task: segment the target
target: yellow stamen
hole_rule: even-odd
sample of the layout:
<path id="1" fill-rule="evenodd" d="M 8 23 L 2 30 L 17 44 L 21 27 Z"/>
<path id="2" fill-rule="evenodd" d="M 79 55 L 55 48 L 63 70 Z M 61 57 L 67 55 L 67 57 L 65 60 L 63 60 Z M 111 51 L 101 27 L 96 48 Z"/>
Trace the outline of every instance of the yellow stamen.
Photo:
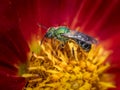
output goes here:
<path id="1" fill-rule="evenodd" d="M 28 66 L 27 71 L 24 75 L 23 73 L 23 77 L 27 78 L 27 84 L 24 88 L 24 90 L 106 90 L 110 88 L 114 88 L 115 87 L 114 84 L 110 78 L 111 78 L 111 75 L 109 73 L 105 72 L 110 66 L 111 65 L 107 62 L 106 64 L 105 61 L 106 59 L 110 53 L 106 51 L 101 47 L 103 46 L 92 46 L 92 49 L 88 52 L 84 51 L 80 46 L 73 41 L 71 40 L 64 45 L 64 47 L 59 47 L 61 43 L 57 40 L 53 41 L 48 39 L 47 42 L 44 42 L 41 47 L 39 53 L 33 53 L 29 61 L 28 62 Z"/>

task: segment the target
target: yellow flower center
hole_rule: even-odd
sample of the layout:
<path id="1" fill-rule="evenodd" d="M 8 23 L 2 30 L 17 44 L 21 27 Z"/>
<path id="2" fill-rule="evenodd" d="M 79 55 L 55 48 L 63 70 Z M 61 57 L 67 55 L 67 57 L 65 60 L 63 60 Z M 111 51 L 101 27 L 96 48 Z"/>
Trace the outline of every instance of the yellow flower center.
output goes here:
<path id="1" fill-rule="evenodd" d="M 51 40 L 47 39 L 41 46 L 40 44 L 40 52 L 38 53 L 33 52 L 27 64 L 27 72 L 22 75 L 22 76 L 26 78 L 26 85 L 24 88 L 24 90 L 105 90 L 109 88 L 113 88 L 115 87 L 111 79 L 112 78 L 110 74 L 106 72 L 105 71 L 109 68 L 110 64 L 106 62 L 105 61 L 109 54 L 110 53 L 106 51 L 100 46 L 92 46 L 92 49 L 88 52 L 84 51 L 77 43 L 71 40 L 64 44 L 64 46 L 61 46 L 61 43 L 57 40 Z"/>

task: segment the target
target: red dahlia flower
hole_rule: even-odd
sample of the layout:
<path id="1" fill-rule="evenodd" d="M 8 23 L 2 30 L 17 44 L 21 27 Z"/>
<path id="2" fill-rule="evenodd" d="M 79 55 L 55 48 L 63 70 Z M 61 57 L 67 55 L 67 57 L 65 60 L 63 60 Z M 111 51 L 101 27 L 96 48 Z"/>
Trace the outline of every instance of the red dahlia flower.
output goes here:
<path id="1" fill-rule="evenodd" d="M 109 88 L 113 88 L 110 90 L 120 90 L 120 84 L 119 86 L 120 81 L 119 74 L 120 76 L 119 67 L 120 63 L 119 59 L 119 53 L 120 49 L 119 48 L 120 44 L 119 39 L 120 31 L 120 1 L 118 0 L 74 0 L 76 1 L 68 0 L 15 0 L 17 1 L 11 0 L 2 0 L 0 4 L 0 64 L 0 90 L 20 90 L 24 89 L 29 90 L 45 90 L 68 90 L 66 89 L 73 90 L 105 90 Z M 45 43 L 41 46 L 39 44 L 40 40 L 47 31 L 38 27 L 38 23 L 43 24 L 48 27 L 64 25 L 68 27 L 73 30 L 78 30 L 85 33 L 95 37 L 99 40 L 99 44 L 102 45 L 96 48 L 96 51 L 94 45 L 89 53 L 84 52 L 74 41 L 68 42 L 62 52 L 58 49 L 52 47 L 54 47 L 49 41 Z M 76 50 L 75 55 L 74 58 L 71 53 L 71 47 L 74 46 Z M 60 42 L 56 41 L 55 43 L 57 48 Z M 58 53 L 55 58 L 52 53 Z M 70 61 L 68 60 L 68 56 L 72 60 Z M 111 53 L 109 57 L 107 57 L 109 53 Z M 115 78 L 111 80 L 112 77 L 116 77 Z M 40 65 L 38 68 L 38 63 Z M 94 72 L 96 70 L 97 74 Z M 106 62 L 104 62 L 106 59 L 107 58 Z"/>

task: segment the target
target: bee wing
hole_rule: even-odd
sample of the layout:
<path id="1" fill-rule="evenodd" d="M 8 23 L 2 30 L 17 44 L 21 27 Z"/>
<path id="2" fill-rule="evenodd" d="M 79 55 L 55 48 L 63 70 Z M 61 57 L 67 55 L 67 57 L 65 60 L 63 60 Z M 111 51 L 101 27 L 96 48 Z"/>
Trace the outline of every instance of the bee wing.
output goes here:
<path id="1" fill-rule="evenodd" d="M 80 32 L 74 30 L 73 32 L 73 30 L 68 33 L 62 34 L 64 36 L 69 38 L 78 40 L 83 41 L 89 44 L 96 44 L 97 42 L 97 40 L 96 40 L 92 37 Z"/>

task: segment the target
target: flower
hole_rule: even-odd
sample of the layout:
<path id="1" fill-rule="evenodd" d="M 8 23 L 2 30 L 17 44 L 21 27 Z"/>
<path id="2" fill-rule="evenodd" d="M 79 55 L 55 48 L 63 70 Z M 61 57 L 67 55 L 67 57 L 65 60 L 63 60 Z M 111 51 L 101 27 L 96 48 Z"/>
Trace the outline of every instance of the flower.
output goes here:
<path id="1" fill-rule="evenodd" d="M 46 43 L 45 41 L 41 47 L 40 52 L 41 53 L 35 53 L 33 52 L 29 61 L 28 62 L 28 71 L 22 75 L 27 78 L 27 85 L 25 86 L 25 90 L 32 89 L 32 88 L 38 90 L 45 90 L 43 89 L 53 90 L 57 89 L 58 90 L 71 90 L 69 89 L 76 90 L 87 90 L 91 89 L 96 90 L 105 90 L 109 88 L 115 88 L 115 86 L 110 77 L 112 78 L 112 74 L 111 76 L 110 74 L 105 72 L 110 66 L 110 64 L 109 63 L 103 64 L 103 63 L 108 56 L 109 54 L 109 52 L 104 51 L 100 46 L 97 48 L 93 46 L 93 47 L 89 53 L 82 49 L 75 41 L 71 40 L 70 40 L 66 43 L 65 43 L 63 48 L 59 45 L 61 45 L 61 42 L 53 39 L 54 40 L 48 40 L 48 38 Z"/>
<path id="2" fill-rule="evenodd" d="M 120 20 L 119 15 L 120 15 L 119 11 L 120 7 L 120 1 L 118 0 L 110 0 L 112 1 L 106 0 L 105 1 L 101 0 L 94 1 L 88 0 L 74 0 L 76 1 L 68 0 L 37 0 L 31 1 L 33 0 L 15 0 L 17 1 L 9 0 L 4 0 L 1 2 L 0 17 L 1 21 L 0 22 L 0 40 L 1 44 L 0 48 L 1 52 L 0 57 L 1 66 L 0 64 L 1 69 L 0 76 L 0 86 L 1 90 L 9 90 L 7 89 L 16 90 L 21 90 L 25 84 L 25 80 L 21 75 L 27 71 L 25 69 L 27 60 L 29 60 L 29 53 L 31 50 L 35 50 L 36 44 L 32 47 L 30 43 L 30 42 L 33 38 L 31 37 L 35 36 L 38 38 L 42 37 L 45 32 L 45 31 L 37 29 L 39 28 L 37 24 L 40 23 L 46 25 L 47 27 L 52 26 L 66 25 L 72 29 L 75 29 L 80 27 L 80 30 L 85 33 L 89 34 L 98 38 L 100 43 L 104 46 L 104 48 L 112 50 L 113 52 L 108 59 L 109 62 L 112 63 L 109 72 L 114 74 L 117 76 L 115 82 L 116 80 L 116 88 L 112 89 L 114 90 L 118 90 L 120 89 L 119 82 L 120 81 L 119 74 L 119 48 L 120 44 L 118 40 L 119 38 Z"/>

